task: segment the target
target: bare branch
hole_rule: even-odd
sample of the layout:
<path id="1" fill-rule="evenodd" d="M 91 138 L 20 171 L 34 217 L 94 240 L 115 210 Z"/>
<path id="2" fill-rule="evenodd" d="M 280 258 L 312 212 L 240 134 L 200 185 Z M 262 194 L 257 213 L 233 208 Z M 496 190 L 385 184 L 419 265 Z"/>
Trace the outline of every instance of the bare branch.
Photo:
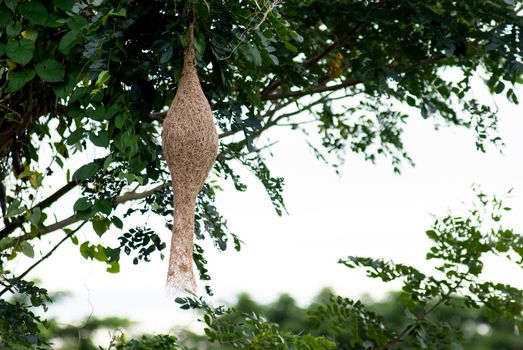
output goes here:
<path id="1" fill-rule="evenodd" d="M 141 192 L 130 192 L 126 193 L 123 195 L 116 198 L 112 201 L 116 204 L 120 204 L 129 201 L 145 198 L 161 190 L 169 184 L 167 183 L 163 183 L 147 191 Z"/>

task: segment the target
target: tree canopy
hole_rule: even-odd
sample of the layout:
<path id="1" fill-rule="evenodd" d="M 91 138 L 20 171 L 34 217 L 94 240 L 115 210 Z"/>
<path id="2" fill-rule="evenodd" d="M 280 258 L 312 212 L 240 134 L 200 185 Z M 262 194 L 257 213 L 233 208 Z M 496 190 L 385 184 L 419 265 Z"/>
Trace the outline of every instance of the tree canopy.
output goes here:
<path id="1" fill-rule="evenodd" d="M 180 78 L 187 25 L 194 16 L 198 73 L 222 139 L 211 179 L 199 194 L 196 218 L 196 239 L 211 239 L 218 250 L 241 249 L 241 240 L 227 229 L 226 222 L 212 202 L 221 181 L 230 180 L 242 192 L 247 188 L 235 171 L 238 165 L 248 168 L 264 185 L 278 215 L 284 213 L 283 179 L 273 175 L 265 162 L 271 145 L 258 140 L 275 126 L 282 125 L 302 133 L 319 159 L 335 167 L 347 152 L 357 152 L 370 161 L 387 157 L 396 173 L 412 162 L 402 143 L 402 128 L 409 119 L 420 116 L 437 125 L 445 124 L 474 130 L 477 149 L 484 152 L 487 143 L 502 144 L 496 132 L 497 112 L 488 102 L 478 100 L 471 91 L 473 77 L 479 75 L 493 94 L 503 94 L 510 102 L 519 103 L 514 87 L 523 81 L 521 0 L 466 1 L 434 0 L 421 3 L 404 0 L 349 1 L 289 0 L 283 2 L 264 0 L 81 1 L 69 0 L 36 1 L 4 0 L 0 5 L 0 197 L 3 225 L 0 230 L 3 293 L 16 291 L 30 295 L 33 306 L 45 304 L 48 294 L 21 275 L 15 276 L 5 269 L 5 262 L 21 253 L 33 258 L 38 237 L 63 229 L 64 239 L 78 245 L 82 256 L 106 263 L 108 272 L 119 272 L 119 260 L 128 254 L 135 264 L 161 254 L 166 245 L 144 220 L 136 227 L 125 227 L 122 219 L 134 213 L 153 213 L 163 218 L 170 229 L 173 208 L 167 170 L 160 145 L 161 123 Z M 21 341 L 37 342 L 33 312 L 3 301 L 6 315 L 16 314 L 17 323 L 28 327 L 21 333 L 32 337 Z M 201 280 L 210 281 L 202 246 L 195 244 L 194 256 Z M 74 234 L 85 224 L 92 226 L 93 238 L 82 241 Z M 63 210 L 66 196 L 77 196 L 71 211 Z M 117 235 L 119 244 L 112 246 L 106 243 L 109 235 Z M 400 107 L 407 104 L 418 112 L 407 115 Z M 317 133 L 311 134 L 310 124 L 315 125 Z M 71 167 L 82 158 L 83 165 Z M 209 282 L 206 293 L 213 294 Z"/>

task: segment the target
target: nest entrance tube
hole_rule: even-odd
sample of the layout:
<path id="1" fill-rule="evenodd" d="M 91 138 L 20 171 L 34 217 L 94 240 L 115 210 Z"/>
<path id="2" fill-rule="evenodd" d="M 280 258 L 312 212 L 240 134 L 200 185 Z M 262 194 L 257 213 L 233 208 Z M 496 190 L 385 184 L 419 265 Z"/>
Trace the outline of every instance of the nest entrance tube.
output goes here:
<path id="1" fill-rule="evenodd" d="M 167 281 L 167 287 L 174 292 L 196 292 L 196 283 L 193 268 L 194 220 L 196 198 L 210 171 L 217 155 L 218 143 L 218 137 L 210 106 L 201 88 L 195 64 L 194 39 L 194 25 L 192 22 L 188 29 L 188 39 L 181 76 L 176 94 L 163 122 L 162 144 L 164 156 L 167 162 L 171 176 L 174 201 L 174 215 Z"/>

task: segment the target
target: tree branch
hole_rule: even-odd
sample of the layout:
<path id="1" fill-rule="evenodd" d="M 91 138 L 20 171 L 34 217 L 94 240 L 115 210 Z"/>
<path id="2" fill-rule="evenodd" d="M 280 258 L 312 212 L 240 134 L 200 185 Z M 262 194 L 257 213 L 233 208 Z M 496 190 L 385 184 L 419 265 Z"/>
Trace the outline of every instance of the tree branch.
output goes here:
<path id="1" fill-rule="evenodd" d="M 115 198 L 112 202 L 117 205 L 130 201 L 142 199 L 147 197 L 161 190 L 169 184 L 167 181 L 154 187 L 149 190 L 142 192 L 131 191 Z M 81 220 L 74 214 L 66 218 L 55 223 L 40 229 L 36 237 L 64 228 Z M 272 126 L 285 117 L 289 117 L 293 113 L 289 113 L 281 116 L 272 121 L 265 124 L 262 129 L 259 130 L 252 135 L 253 139 L 257 137 L 264 131 Z M 236 130 L 219 134 L 219 139 L 233 134 L 242 130 Z M 27 234 L 22 236 L 18 240 L 18 242 L 32 239 L 36 236 Z M 308 108 L 312 105 L 318 103 L 319 99 L 305 108 Z M 271 111 L 272 116 L 278 109 Z M 288 104 L 283 104 L 284 106 Z"/>
<path id="2" fill-rule="evenodd" d="M 455 286 L 451 288 L 445 293 L 441 296 L 439 300 L 431 307 L 423 312 L 418 318 L 420 320 L 424 320 L 437 308 L 451 297 L 453 293 L 457 291 L 461 286 L 461 284 L 465 276 L 462 276 Z M 408 335 L 417 327 L 416 323 L 406 326 L 401 333 L 396 336 L 390 340 L 385 345 L 382 349 L 387 350 L 391 349 L 407 335 Z"/>
<path id="3" fill-rule="evenodd" d="M 79 181 L 71 181 L 65 185 L 47 198 L 31 208 L 31 210 L 38 208 L 43 209 L 48 207 L 79 184 Z M 14 219 L 0 231 L 0 239 L 3 239 L 20 227 L 26 222 L 23 215 L 21 215 Z M 44 229 L 38 234 L 43 234 L 57 230 L 67 226 L 77 221 L 73 215 L 65 219 L 49 226 Z M 116 204 L 131 200 L 145 198 L 141 193 L 129 192 L 115 199 Z M 227 131 L 218 135 L 220 139 L 234 134 L 242 130 Z M 151 192 L 147 195 L 149 195 L 160 189 L 159 186 L 151 190 L 143 193 Z M 22 240 L 30 239 L 34 237 L 28 237 Z M 159 115 L 163 113 L 155 113 Z M 22 236 L 23 238 L 27 236 Z M 160 186 L 166 185 L 164 184 Z"/>
<path id="4" fill-rule="evenodd" d="M 327 86 L 323 83 L 308 89 L 297 91 L 291 91 L 279 93 L 272 94 L 265 97 L 266 100 L 275 100 L 283 98 L 296 97 L 300 97 L 312 94 L 317 93 L 328 91 L 333 91 L 344 88 L 353 86 L 365 82 L 362 80 L 348 80 L 341 83 L 335 85 Z M 421 60 L 406 67 L 403 72 L 406 72 L 412 70 L 421 66 L 436 62 L 442 59 L 446 58 L 446 56 L 442 54 L 438 55 Z"/>
<path id="5" fill-rule="evenodd" d="M 117 205 L 130 201 L 141 199 L 145 198 L 161 190 L 170 183 L 167 182 L 156 186 L 149 190 L 142 192 L 128 192 L 114 199 L 113 203 Z M 67 218 L 45 227 L 40 229 L 38 233 L 37 237 L 61 229 L 81 220 L 74 214 Z M 27 234 L 20 237 L 19 241 L 24 241 L 29 240 L 36 237 L 32 235 L 27 235 Z"/>
<path id="6" fill-rule="evenodd" d="M 264 100 L 275 100 L 292 97 L 299 97 L 322 92 L 333 91 L 363 83 L 363 80 L 348 80 L 332 86 L 320 85 L 306 90 L 296 91 L 291 91 L 269 95 Z M 53 203 L 79 184 L 77 181 L 71 181 L 47 198 L 43 200 L 32 208 L 33 209 L 37 207 L 41 209 L 47 208 Z M 166 184 L 162 184 L 154 188 L 143 193 L 129 192 L 115 199 L 114 203 L 119 204 L 128 201 L 144 198 L 160 190 Z M 44 234 L 58 230 L 71 224 L 78 221 L 74 214 L 72 216 L 48 226 L 38 233 Z M 23 225 L 25 221 L 22 215 L 14 220 L 0 231 L 0 239 L 5 238 L 15 230 Z M 445 55 L 441 54 L 421 60 L 406 67 L 403 71 L 408 71 L 427 64 L 433 63 L 446 57 Z M 252 135 L 253 138 L 257 137 L 265 130 L 274 125 L 284 117 L 282 117 L 266 123 L 262 129 Z M 236 130 L 229 130 L 218 135 L 220 139 L 234 134 L 241 131 L 241 128 Z M 159 120 L 166 113 L 157 112 L 152 115 Z M 21 236 L 25 241 L 34 237 Z M 278 108 L 270 112 L 272 116 L 278 109 Z"/>
<path id="7" fill-rule="evenodd" d="M 71 181 L 65 185 L 47 198 L 43 200 L 39 203 L 31 208 L 32 211 L 36 208 L 43 209 L 49 207 L 49 206 L 78 185 L 79 181 Z M 11 233 L 18 228 L 22 226 L 25 221 L 23 216 L 19 216 L 11 221 L 0 231 L 0 239 L 7 237 Z"/>
<path id="8" fill-rule="evenodd" d="M 417 326 L 415 323 L 409 325 L 404 328 L 402 332 L 392 339 L 384 346 L 383 350 L 387 350 L 391 349 L 398 343 L 407 335 L 411 333 L 416 327 Z M 423 320 L 445 301 L 447 300 L 447 296 L 443 296 L 428 310 L 423 313 L 418 319 Z"/>
<path id="9" fill-rule="evenodd" d="M 329 91 L 334 91 L 339 89 L 356 85 L 364 81 L 358 80 L 348 80 L 346 81 L 332 86 L 320 85 L 309 89 L 297 91 L 291 91 L 273 94 L 266 97 L 267 100 L 275 100 L 283 98 L 296 97 L 300 97 L 316 93 L 324 92 Z"/>
<path id="10" fill-rule="evenodd" d="M 302 64 L 302 68 L 305 69 L 309 68 L 326 56 L 335 49 L 347 43 L 359 34 L 369 22 L 365 20 L 364 22 L 360 22 L 349 32 L 339 38 L 323 50 L 317 53 Z M 278 78 L 273 78 L 269 84 L 263 89 L 260 95 L 262 101 L 273 100 L 286 97 L 296 97 L 291 94 L 287 96 L 288 93 L 274 94 L 270 94 L 283 84 L 284 79 Z M 166 112 L 153 112 L 149 114 L 149 118 L 153 120 L 162 121 L 166 117 Z M 381 0 L 373 7 L 372 11 L 379 9 L 385 4 L 386 0 Z M 226 136 L 232 135 L 235 132 L 227 131 Z M 321 91 L 331 91 L 333 90 L 327 89 Z M 314 91 L 311 93 L 318 92 L 322 92 L 320 91 Z"/>
<path id="11" fill-rule="evenodd" d="M 47 254 L 43 256 L 26 270 L 20 275 L 16 279 L 20 280 L 24 277 L 37 266 L 42 262 L 53 254 L 56 249 L 79 230 L 87 222 L 82 222 L 78 227 L 71 232 L 65 235 L 65 237 L 56 244 Z M 8 291 L 14 292 L 12 290 L 13 285 L 10 285 L 5 287 L 1 292 L 0 290 L 0 297 Z"/>
<path id="12" fill-rule="evenodd" d="M 339 38 L 326 48 L 305 61 L 302 65 L 302 69 L 308 69 L 330 53 L 337 48 L 345 44 L 357 36 L 365 27 L 369 23 L 368 21 L 364 21 L 358 23 L 351 31 Z M 268 99 L 272 92 L 283 84 L 284 80 L 280 78 L 272 81 L 261 93 L 262 100 Z M 374 11 L 380 8 L 385 4 L 386 0 L 381 0 L 371 9 Z"/>
<path id="13" fill-rule="evenodd" d="M 141 192 L 129 192 L 121 196 L 115 198 L 113 202 L 116 204 L 120 204 L 129 201 L 145 198 L 161 190 L 168 185 L 167 181 L 166 183 L 161 184 L 147 191 Z"/>
<path id="14" fill-rule="evenodd" d="M 443 54 L 439 54 L 419 61 L 410 65 L 406 67 L 404 71 L 409 71 L 419 67 L 425 65 L 436 62 L 443 59 L 447 57 Z"/>

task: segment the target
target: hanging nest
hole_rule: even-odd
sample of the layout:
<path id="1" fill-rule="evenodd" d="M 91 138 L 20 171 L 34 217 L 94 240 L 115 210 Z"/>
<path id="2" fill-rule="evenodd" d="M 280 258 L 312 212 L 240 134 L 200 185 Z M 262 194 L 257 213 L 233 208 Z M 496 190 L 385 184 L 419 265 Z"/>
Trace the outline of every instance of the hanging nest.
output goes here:
<path id="1" fill-rule="evenodd" d="M 183 69 L 177 92 L 164 120 L 163 125 L 162 143 L 164 156 L 167 162 L 171 176 L 174 201 L 174 215 L 167 282 L 168 287 L 176 292 L 183 291 L 195 292 L 196 286 L 193 265 L 194 216 L 197 195 L 204 183 L 211 169 L 217 155 L 218 137 L 210 106 L 201 88 L 195 64 L 194 39 L 194 24 L 188 27 L 188 42 L 185 52 Z"/>

